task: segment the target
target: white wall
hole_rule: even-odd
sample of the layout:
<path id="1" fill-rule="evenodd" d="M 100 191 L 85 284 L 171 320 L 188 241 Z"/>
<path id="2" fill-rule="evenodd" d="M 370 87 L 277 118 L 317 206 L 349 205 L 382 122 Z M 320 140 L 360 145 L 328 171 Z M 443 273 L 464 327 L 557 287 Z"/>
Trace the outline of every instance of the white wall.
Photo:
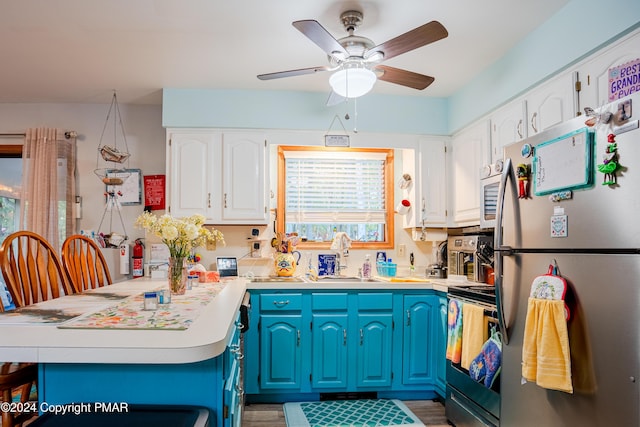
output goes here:
<path id="1" fill-rule="evenodd" d="M 78 133 L 77 148 L 77 194 L 82 197 L 82 218 L 78 220 L 77 232 L 82 229 L 97 229 L 105 207 L 104 185 L 94 173 L 97 163 L 97 150 L 109 108 L 109 104 L 0 104 L 0 133 L 21 133 L 31 127 L 55 127 L 67 130 L 74 130 Z M 119 105 L 126 136 L 127 143 L 131 156 L 128 167 L 141 169 L 143 174 L 165 174 L 165 134 L 161 124 L 162 110 L 161 106 L 141 106 Z M 122 206 L 122 216 L 126 229 L 126 234 L 133 240 L 144 235 L 143 231 L 133 227 L 134 219 L 143 211 L 143 205 Z M 119 149 L 124 147 L 120 125 L 117 125 L 118 139 L 114 142 L 113 131 L 114 115 L 112 111 L 102 143 L 112 145 L 117 142 Z M 107 233 L 111 231 L 123 233 L 118 215 L 114 213 L 112 227 L 110 223 L 111 215 L 107 213 L 100 231 Z M 22 143 L 20 138 L 1 138 L 0 143 L 11 144 Z M 105 96 L 110 101 L 110 93 Z M 103 162 L 99 167 L 105 167 Z"/>
<path id="2" fill-rule="evenodd" d="M 82 197 L 82 217 L 78 222 L 78 230 L 97 230 L 105 207 L 104 185 L 94 173 L 97 163 L 97 150 L 109 108 L 109 104 L 0 104 L 0 133 L 23 132 L 26 128 L 43 126 L 74 130 L 78 133 L 77 154 L 78 195 Z M 162 106 L 119 105 L 131 157 L 128 167 L 142 169 L 142 175 L 165 174 L 165 130 L 162 126 Z M 249 246 L 246 240 L 250 235 L 252 226 L 219 227 L 224 234 L 227 245 L 218 247 L 216 251 L 210 252 L 200 249 L 205 267 L 212 268 L 216 256 L 225 255 L 244 257 L 249 253 Z M 392 249 L 387 253 L 399 263 L 408 265 L 408 253 L 414 252 L 417 266 L 425 267 L 431 263 L 431 242 L 412 242 L 410 233 L 401 228 L 401 220 L 396 221 L 396 246 L 401 243 L 407 246 L 406 256 L 400 259 Z M 360 133 L 352 136 L 353 146 L 398 147 L 410 148 L 415 146 L 418 137 L 410 135 L 372 134 Z M 272 131 L 270 139 L 273 144 L 322 144 L 324 132 L 306 132 Z M 134 228 L 133 223 L 143 209 L 143 205 L 122 206 L 122 215 L 127 234 L 132 242 L 137 237 L 145 237 L 143 230 Z M 246 258 L 240 263 L 240 273 L 250 269 L 259 274 L 272 274 L 272 263 L 268 260 L 258 260 Z M 119 216 L 107 213 L 100 231 L 107 233 L 111 231 L 122 233 Z M 372 251 L 352 251 L 346 274 L 356 274 L 365 254 Z M 101 144 L 113 145 L 113 111 Z M 270 239 L 272 226 L 258 227 L 264 237 Z M 118 148 L 122 148 L 124 143 L 119 125 L 116 127 Z M 396 156 L 396 174 L 398 179 L 402 172 L 400 156 Z M 17 144 L 21 139 L 4 138 L 0 143 Z M 113 262 L 112 271 L 117 265 L 117 257 L 107 257 Z M 268 257 L 271 252 L 268 248 L 263 250 L 263 256 Z M 272 187 L 275 195 L 276 184 L 274 180 Z M 313 252 L 313 260 L 317 259 L 317 252 Z M 105 167 L 101 161 L 98 167 Z"/>

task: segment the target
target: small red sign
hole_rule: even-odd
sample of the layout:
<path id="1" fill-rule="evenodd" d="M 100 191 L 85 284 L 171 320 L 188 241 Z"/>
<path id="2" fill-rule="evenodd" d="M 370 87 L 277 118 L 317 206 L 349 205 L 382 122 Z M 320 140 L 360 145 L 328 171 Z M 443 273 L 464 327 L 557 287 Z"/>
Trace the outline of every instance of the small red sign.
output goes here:
<path id="1" fill-rule="evenodd" d="M 165 210 L 165 189 L 166 181 L 165 175 L 146 175 L 144 178 L 144 205 L 152 210 Z"/>

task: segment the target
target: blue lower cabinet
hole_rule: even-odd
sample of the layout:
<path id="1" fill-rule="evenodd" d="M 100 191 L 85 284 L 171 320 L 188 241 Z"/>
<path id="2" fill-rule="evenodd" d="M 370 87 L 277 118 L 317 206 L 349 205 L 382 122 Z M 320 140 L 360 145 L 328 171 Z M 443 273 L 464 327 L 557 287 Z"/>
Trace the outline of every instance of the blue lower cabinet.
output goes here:
<path id="1" fill-rule="evenodd" d="M 392 376 L 391 362 L 393 325 L 391 313 L 358 313 L 358 320 L 357 370 L 357 386 L 370 388 L 373 387 L 387 387 L 391 386 Z"/>
<path id="2" fill-rule="evenodd" d="M 328 388 L 335 389 L 346 389 L 347 385 L 348 343 L 348 316 L 345 312 L 341 314 L 327 313 L 325 314 L 312 314 L 312 363 L 311 384 L 312 388 L 324 389 Z"/>
<path id="3" fill-rule="evenodd" d="M 437 392 L 444 396 L 445 385 L 444 378 L 446 334 L 446 297 L 441 299 L 431 290 L 366 291 L 354 290 L 307 290 L 292 292 L 273 290 L 252 290 L 251 326 L 245 336 L 245 383 L 249 402 L 273 402 L 298 399 L 317 399 L 320 393 L 375 392 L 380 396 L 435 398 Z"/>
<path id="4" fill-rule="evenodd" d="M 406 295 L 404 299 L 403 340 L 403 384 L 433 384 L 433 370 L 432 343 L 431 339 L 434 317 L 433 296 L 423 295 Z"/>
<path id="5" fill-rule="evenodd" d="M 435 314 L 436 323 L 433 329 L 435 331 L 434 336 L 434 355 L 435 377 L 435 384 L 439 393 L 443 396 L 446 392 L 446 357 L 447 335 L 447 328 L 448 306 L 446 294 L 440 294 L 436 296 L 438 307 Z"/>
<path id="6" fill-rule="evenodd" d="M 260 387 L 264 389 L 300 389 L 302 384 L 301 367 L 302 325 L 302 315 L 260 315 Z"/>

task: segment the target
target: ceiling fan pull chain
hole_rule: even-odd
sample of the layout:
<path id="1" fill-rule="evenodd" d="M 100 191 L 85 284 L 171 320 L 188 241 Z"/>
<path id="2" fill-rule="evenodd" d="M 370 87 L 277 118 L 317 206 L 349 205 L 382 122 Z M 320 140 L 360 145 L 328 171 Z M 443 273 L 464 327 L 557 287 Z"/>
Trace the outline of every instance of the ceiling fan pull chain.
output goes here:
<path id="1" fill-rule="evenodd" d="M 358 132 L 357 127 L 357 121 L 358 117 L 357 108 L 357 98 L 354 98 L 354 133 L 356 133 Z"/>

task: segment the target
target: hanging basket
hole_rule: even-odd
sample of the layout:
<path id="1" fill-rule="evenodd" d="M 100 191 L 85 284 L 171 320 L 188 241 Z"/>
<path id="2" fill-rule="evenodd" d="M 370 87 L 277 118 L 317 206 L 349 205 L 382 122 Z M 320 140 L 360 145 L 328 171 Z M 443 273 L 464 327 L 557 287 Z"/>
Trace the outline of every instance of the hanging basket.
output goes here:
<path id="1" fill-rule="evenodd" d="M 122 185 L 129 176 L 130 172 L 124 169 L 99 168 L 94 170 L 94 174 L 100 178 L 102 182 L 106 185 Z"/>
<path id="2" fill-rule="evenodd" d="M 99 150 L 102 157 L 105 161 L 109 162 L 122 163 L 126 161 L 130 157 L 130 153 L 120 151 L 115 147 L 104 145 Z"/>

